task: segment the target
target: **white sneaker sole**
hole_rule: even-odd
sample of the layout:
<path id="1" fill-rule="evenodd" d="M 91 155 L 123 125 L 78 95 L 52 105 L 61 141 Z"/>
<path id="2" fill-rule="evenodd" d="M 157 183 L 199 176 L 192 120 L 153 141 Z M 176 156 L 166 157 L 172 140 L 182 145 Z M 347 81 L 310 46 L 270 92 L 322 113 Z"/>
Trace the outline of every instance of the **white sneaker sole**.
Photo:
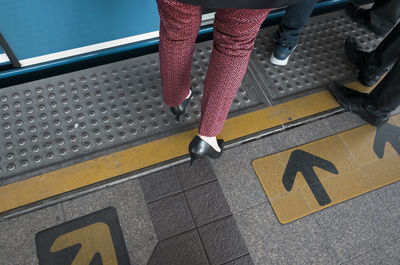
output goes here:
<path id="1" fill-rule="evenodd" d="M 285 59 L 283 60 L 277 59 L 274 55 L 274 53 L 272 53 L 270 57 L 270 62 L 275 65 L 279 66 L 283 66 L 287 65 L 290 55 Z"/>
<path id="2" fill-rule="evenodd" d="M 274 53 L 273 51 L 270 57 L 270 62 L 275 65 L 279 66 L 283 66 L 287 65 L 289 59 L 294 50 L 297 48 L 297 44 L 293 49 L 292 51 L 286 59 L 284 60 L 277 59 L 274 55 Z"/>

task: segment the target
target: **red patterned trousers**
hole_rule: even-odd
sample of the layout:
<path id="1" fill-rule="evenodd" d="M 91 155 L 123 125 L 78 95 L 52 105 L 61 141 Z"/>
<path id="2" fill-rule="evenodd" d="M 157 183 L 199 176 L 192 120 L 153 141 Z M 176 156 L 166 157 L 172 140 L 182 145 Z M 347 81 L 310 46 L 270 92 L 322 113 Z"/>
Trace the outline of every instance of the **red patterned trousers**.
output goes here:
<path id="1" fill-rule="evenodd" d="M 204 90 L 201 105 L 201 118 L 199 128 L 199 134 L 205 136 L 215 136 L 220 133 L 235 95 L 245 74 L 250 55 L 253 48 L 255 39 L 262 23 L 270 11 L 269 9 L 218 9 L 215 15 L 213 49 L 204 83 Z M 202 12 L 201 7 L 181 3 L 175 0 L 157 0 L 160 17 L 160 41 L 159 48 L 161 79 L 163 90 L 163 97 L 166 104 L 172 107 L 178 107 L 189 93 L 191 79 L 191 70 L 195 41 L 200 27 Z"/>

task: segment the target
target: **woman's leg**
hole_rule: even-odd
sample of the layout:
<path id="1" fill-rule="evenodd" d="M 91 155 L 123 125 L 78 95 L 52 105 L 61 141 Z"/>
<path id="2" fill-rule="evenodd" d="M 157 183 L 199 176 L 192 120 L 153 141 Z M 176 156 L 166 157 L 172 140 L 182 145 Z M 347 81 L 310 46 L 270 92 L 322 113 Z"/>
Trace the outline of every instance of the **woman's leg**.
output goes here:
<path id="1" fill-rule="evenodd" d="M 181 3 L 175 0 L 157 0 L 160 17 L 160 39 L 159 48 L 160 68 L 164 102 L 171 107 L 176 107 L 180 105 L 188 95 L 190 91 L 191 74 L 193 53 L 196 38 L 200 27 L 202 11 L 201 7 Z"/>
<path id="2" fill-rule="evenodd" d="M 219 9 L 216 14 L 214 24 L 214 36 L 213 49 L 204 85 L 204 90 L 201 107 L 201 118 L 199 132 L 200 136 L 214 137 L 220 133 L 233 100 L 236 93 L 246 72 L 250 54 L 253 48 L 255 39 L 262 23 L 265 19 L 269 11 L 268 9 Z"/>

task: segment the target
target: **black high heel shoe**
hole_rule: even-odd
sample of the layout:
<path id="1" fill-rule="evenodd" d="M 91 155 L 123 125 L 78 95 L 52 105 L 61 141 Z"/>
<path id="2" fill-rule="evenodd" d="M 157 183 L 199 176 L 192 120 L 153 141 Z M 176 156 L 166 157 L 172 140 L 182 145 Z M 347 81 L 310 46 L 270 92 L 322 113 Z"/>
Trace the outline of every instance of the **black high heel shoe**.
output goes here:
<path id="1" fill-rule="evenodd" d="M 185 112 L 188 105 L 190 101 L 193 96 L 193 92 L 191 91 L 190 97 L 186 99 L 177 107 L 170 107 L 171 112 L 176 116 L 176 121 L 178 121 L 180 120 L 180 116 Z"/>
<path id="2" fill-rule="evenodd" d="M 224 140 L 220 139 L 217 140 L 218 146 L 219 146 L 221 150 L 220 152 L 216 151 L 213 147 L 196 135 L 189 145 L 189 151 L 191 156 L 191 160 L 190 165 L 191 166 L 195 160 L 205 156 L 207 156 L 213 159 L 217 159 L 218 158 L 222 155 L 223 151 Z"/>

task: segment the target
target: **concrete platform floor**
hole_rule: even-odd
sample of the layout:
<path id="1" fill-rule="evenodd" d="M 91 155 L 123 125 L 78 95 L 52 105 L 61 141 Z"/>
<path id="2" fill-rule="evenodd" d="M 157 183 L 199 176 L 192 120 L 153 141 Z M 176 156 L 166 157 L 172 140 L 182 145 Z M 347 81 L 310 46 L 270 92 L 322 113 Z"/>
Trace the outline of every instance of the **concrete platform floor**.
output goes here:
<path id="1" fill-rule="evenodd" d="M 108 264 L 126 264 L 118 258 L 129 255 L 130 264 L 161 264 L 165 265 L 192 264 L 392 264 L 400 264 L 400 181 L 325 209 L 285 225 L 279 223 L 251 165 L 252 160 L 326 137 L 365 124 L 351 113 L 341 113 L 229 149 L 217 160 L 200 159 L 191 167 L 186 163 L 138 178 L 107 187 L 73 199 L 57 202 L 45 208 L 38 207 L 33 211 L 0 221 L 0 264 L 72 264 L 68 259 L 63 259 L 60 251 L 55 251 L 53 241 L 46 246 L 37 244 L 39 231 L 52 231 L 56 225 L 59 233 L 69 235 L 65 248 L 70 250 L 69 259 L 76 261 L 78 254 L 86 257 L 90 264 L 105 264 L 106 253 L 116 253 L 117 262 Z M 115 207 L 119 222 L 110 231 L 114 249 L 97 249 L 100 231 L 85 237 L 88 223 L 96 223 L 96 218 L 83 222 L 80 218 L 109 207 Z M 73 243 L 73 236 L 70 230 L 63 231 L 66 221 L 83 228 L 78 238 L 79 246 Z M 126 246 L 117 243 L 115 229 L 119 225 Z"/>

